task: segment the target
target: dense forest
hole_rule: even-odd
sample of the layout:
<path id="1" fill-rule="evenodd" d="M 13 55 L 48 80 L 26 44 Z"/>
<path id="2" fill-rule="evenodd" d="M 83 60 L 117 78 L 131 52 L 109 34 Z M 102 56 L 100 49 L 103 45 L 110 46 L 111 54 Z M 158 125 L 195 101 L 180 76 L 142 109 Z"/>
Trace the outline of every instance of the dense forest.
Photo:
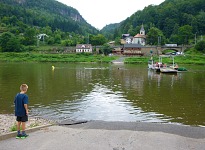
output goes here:
<path id="1" fill-rule="evenodd" d="M 143 23 L 145 30 L 147 34 L 147 44 L 154 45 L 158 44 L 160 36 L 160 42 L 161 44 L 169 42 L 169 43 L 186 44 L 191 44 L 190 41 L 196 36 L 205 35 L 205 0 L 166 0 L 159 5 L 150 5 L 142 10 L 138 11 L 128 18 L 117 25 L 115 29 L 113 29 L 113 25 L 108 25 L 101 30 L 105 33 L 106 37 L 110 38 L 115 39 L 119 37 L 123 34 L 128 33 L 133 36 L 138 33 Z"/>
<path id="2" fill-rule="evenodd" d="M 143 23 L 146 33 L 146 45 L 155 45 L 159 44 L 162 45 L 166 43 L 185 44 L 195 44 L 201 40 L 202 42 L 205 31 L 205 5 L 204 0 L 166 0 L 159 5 L 150 5 L 142 10 L 137 11 L 131 16 L 119 23 L 111 24 L 106 26 L 100 31 L 95 28 L 84 20 L 77 10 L 54 0 L 0 0 L 0 52 L 16 52 L 33 50 L 40 45 L 47 45 L 54 46 L 52 45 L 69 46 L 76 46 L 76 44 L 89 43 L 93 45 L 104 45 L 107 47 L 106 43 L 109 41 L 114 40 L 116 45 L 120 44 L 121 35 L 128 33 L 133 36 L 137 34 Z M 200 44 L 204 45 L 205 43 Z"/>
<path id="3" fill-rule="evenodd" d="M 32 26 L 43 27 L 49 26 L 52 30 L 59 29 L 64 32 L 73 32 L 81 34 L 89 33 L 94 34 L 98 33 L 97 29 L 96 29 L 86 22 L 76 9 L 72 8 L 54 0 L 4 0 L 0 0 L 0 15 L 1 23 L 16 25 L 21 27 L 20 24 L 24 24 Z"/>
<path id="4" fill-rule="evenodd" d="M 72 8 L 54 0 L 0 0 L 0 51 L 21 51 L 25 50 L 26 46 L 37 45 L 38 42 L 43 42 L 50 45 L 56 44 L 60 44 L 64 46 L 74 46 L 78 43 L 86 43 L 89 34 L 98 36 L 99 32 L 98 30 L 86 22 L 76 9 Z M 46 35 L 44 36 L 37 36 L 39 35 Z"/>

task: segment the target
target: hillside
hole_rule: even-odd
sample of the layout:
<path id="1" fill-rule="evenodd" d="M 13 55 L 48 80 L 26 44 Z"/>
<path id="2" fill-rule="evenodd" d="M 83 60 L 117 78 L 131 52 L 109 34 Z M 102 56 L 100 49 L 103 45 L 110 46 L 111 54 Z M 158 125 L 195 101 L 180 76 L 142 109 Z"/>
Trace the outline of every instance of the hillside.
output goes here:
<path id="1" fill-rule="evenodd" d="M 1 26 L 10 26 L 9 28 L 12 26 L 17 26 L 21 29 L 21 26 L 30 26 L 43 27 L 50 26 L 53 31 L 57 29 L 59 29 L 64 32 L 72 32 L 84 35 L 88 33 L 93 34 L 97 34 L 98 30 L 93 27 L 85 21 L 85 20 L 79 13 L 76 9 L 72 8 L 54 0 L 4 0 L 0 0 L 0 20 Z M 1 30 L 5 30 L 5 28 L 1 28 Z"/>
<path id="2" fill-rule="evenodd" d="M 125 33 L 129 33 L 133 36 L 138 33 L 141 26 L 143 24 L 147 34 L 151 28 L 160 33 L 155 36 L 162 36 L 165 41 L 174 43 L 179 41 L 179 45 L 184 43 L 188 44 L 190 39 L 194 39 L 194 35 L 195 36 L 205 35 L 205 4 L 204 0 L 166 0 L 159 5 L 150 5 L 146 7 L 141 11 L 137 11 L 134 14 L 123 21 L 113 30 L 112 25 L 110 25 L 112 29 L 108 35 L 107 29 L 109 29 L 109 24 L 103 31 L 103 35 L 104 33 L 109 37 L 114 34 L 114 39 L 120 36 Z M 147 38 L 148 42 L 152 40 L 152 43 L 156 43 L 153 38 L 151 39 Z"/>
<path id="3" fill-rule="evenodd" d="M 103 33 L 103 35 L 109 39 L 113 39 L 115 36 L 115 29 L 119 28 L 120 24 L 121 23 L 114 23 L 116 24 L 111 24 L 107 25 L 100 30 L 101 33 Z"/>

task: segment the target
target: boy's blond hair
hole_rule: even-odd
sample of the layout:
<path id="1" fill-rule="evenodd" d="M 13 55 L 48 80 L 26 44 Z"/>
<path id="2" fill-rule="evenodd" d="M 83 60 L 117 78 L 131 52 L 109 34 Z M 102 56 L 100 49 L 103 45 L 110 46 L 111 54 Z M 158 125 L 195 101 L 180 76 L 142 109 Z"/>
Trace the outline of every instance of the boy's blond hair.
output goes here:
<path id="1" fill-rule="evenodd" d="M 23 84 L 20 86 L 20 90 L 23 91 L 27 91 L 28 87 L 28 85 L 27 84 Z"/>

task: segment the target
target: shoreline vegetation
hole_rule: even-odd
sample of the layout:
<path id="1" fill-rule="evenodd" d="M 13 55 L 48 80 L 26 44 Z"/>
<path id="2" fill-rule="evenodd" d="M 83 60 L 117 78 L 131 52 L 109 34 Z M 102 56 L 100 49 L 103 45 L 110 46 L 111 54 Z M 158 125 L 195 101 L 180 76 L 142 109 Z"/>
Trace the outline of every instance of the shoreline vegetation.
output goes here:
<path id="1" fill-rule="evenodd" d="M 99 55 L 94 55 L 86 53 L 82 54 L 46 54 L 42 54 L 34 52 L 26 52 L 18 53 L 12 52 L 9 52 L 5 53 L 0 53 L 0 62 L 64 62 L 79 63 L 83 62 L 84 63 L 108 63 L 118 58 L 115 56 L 110 56 L 112 57 Z"/>
<path id="2" fill-rule="evenodd" d="M 78 63 L 111 63 L 112 61 L 124 56 L 117 56 L 113 55 L 111 56 L 97 55 L 84 53 L 78 54 L 42 54 L 34 52 L 24 52 L 20 53 L 10 52 L 3 52 L 5 53 L 0 53 L 0 62 L 57 62 Z M 201 65 L 205 65 L 205 55 L 201 54 L 186 54 L 184 55 L 174 56 L 174 59 L 175 63 L 180 64 L 190 64 Z M 141 56 L 143 57 L 137 56 L 125 56 L 126 57 L 124 61 L 125 64 L 147 64 L 147 63 L 150 58 L 150 56 Z M 173 56 L 166 55 L 163 59 L 163 63 L 172 63 L 172 58 Z M 154 56 L 153 58 L 156 62 L 157 61 L 159 60 L 158 56 Z"/>
<path id="3" fill-rule="evenodd" d="M 0 136 L 14 131 L 17 131 L 16 126 L 16 117 L 12 114 L 0 114 Z M 48 120 L 41 118 L 29 116 L 29 119 L 27 123 L 26 121 L 26 129 L 30 129 L 36 127 L 41 126 L 54 124 L 56 122 L 49 120 Z"/>

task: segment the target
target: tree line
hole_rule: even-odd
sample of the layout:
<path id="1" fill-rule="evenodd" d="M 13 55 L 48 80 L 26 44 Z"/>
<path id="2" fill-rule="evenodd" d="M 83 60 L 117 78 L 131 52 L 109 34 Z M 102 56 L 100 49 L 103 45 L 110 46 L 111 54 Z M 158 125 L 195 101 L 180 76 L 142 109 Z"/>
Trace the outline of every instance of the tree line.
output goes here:
<path id="1" fill-rule="evenodd" d="M 183 44 L 196 44 L 197 36 L 205 34 L 205 5 L 204 0 L 167 0 L 158 6 L 151 5 L 145 8 L 141 11 L 138 11 L 127 19 L 119 23 L 107 25 L 103 30 L 99 31 L 86 22 L 78 12 L 78 11 L 71 7 L 62 4 L 54 0 L 34 0 L 26 1 L 22 0 L 18 1 L 14 0 L 1 0 L 0 5 L 0 52 L 14 52 L 29 51 L 42 44 L 47 45 L 77 46 L 75 44 L 92 44 L 93 46 L 100 45 L 104 45 L 103 50 L 104 51 L 111 48 L 106 43 L 110 40 L 115 40 L 116 45 L 120 45 L 120 39 L 122 34 L 127 33 L 131 34 L 133 36 L 139 33 L 142 23 L 146 31 L 147 39 L 146 44 L 151 45 L 162 45 L 166 43 Z M 38 35 L 43 33 L 48 36 L 39 38 Z M 203 46 L 203 41 L 200 46 L 201 51 L 204 51 Z"/>
<path id="2" fill-rule="evenodd" d="M 54 0 L 43 0 L 45 1 L 37 0 L 23 1 L 9 0 L 1 0 L 0 5 L 0 51 L 5 52 L 11 51 L 16 52 L 32 50 L 32 46 L 38 46 L 41 44 L 50 45 L 74 46 L 81 43 L 90 43 L 96 45 L 101 45 L 107 42 L 107 39 L 101 34 L 99 34 L 99 31 L 86 22 L 78 12 L 78 11 L 73 8 L 60 3 Z M 37 35 L 46 33 L 46 37 L 41 38 Z"/>
<path id="3" fill-rule="evenodd" d="M 150 5 L 142 10 L 140 10 L 135 13 L 134 14 L 118 24 L 115 24 L 116 28 L 113 30 L 113 24 L 104 28 L 103 31 L 105 33 L 107 38 L 115 39 L 119 40 L 119 37 L 123 34 L 128 33 L 133 36 L 134 36 L 138 33 L 140 29 L 142 24 L 143 24 L 146 31 L 147 37 L 147 44 L 152 45 L 162 44 L 167 43 L 173 43 L 181 45 L 182 44 L 192 44 L 196 42 L 192 40 L 197 36 L 204 35 L 205 33 L 205 4 L 204 0 L 166 0 L 159 5 Z"/>

